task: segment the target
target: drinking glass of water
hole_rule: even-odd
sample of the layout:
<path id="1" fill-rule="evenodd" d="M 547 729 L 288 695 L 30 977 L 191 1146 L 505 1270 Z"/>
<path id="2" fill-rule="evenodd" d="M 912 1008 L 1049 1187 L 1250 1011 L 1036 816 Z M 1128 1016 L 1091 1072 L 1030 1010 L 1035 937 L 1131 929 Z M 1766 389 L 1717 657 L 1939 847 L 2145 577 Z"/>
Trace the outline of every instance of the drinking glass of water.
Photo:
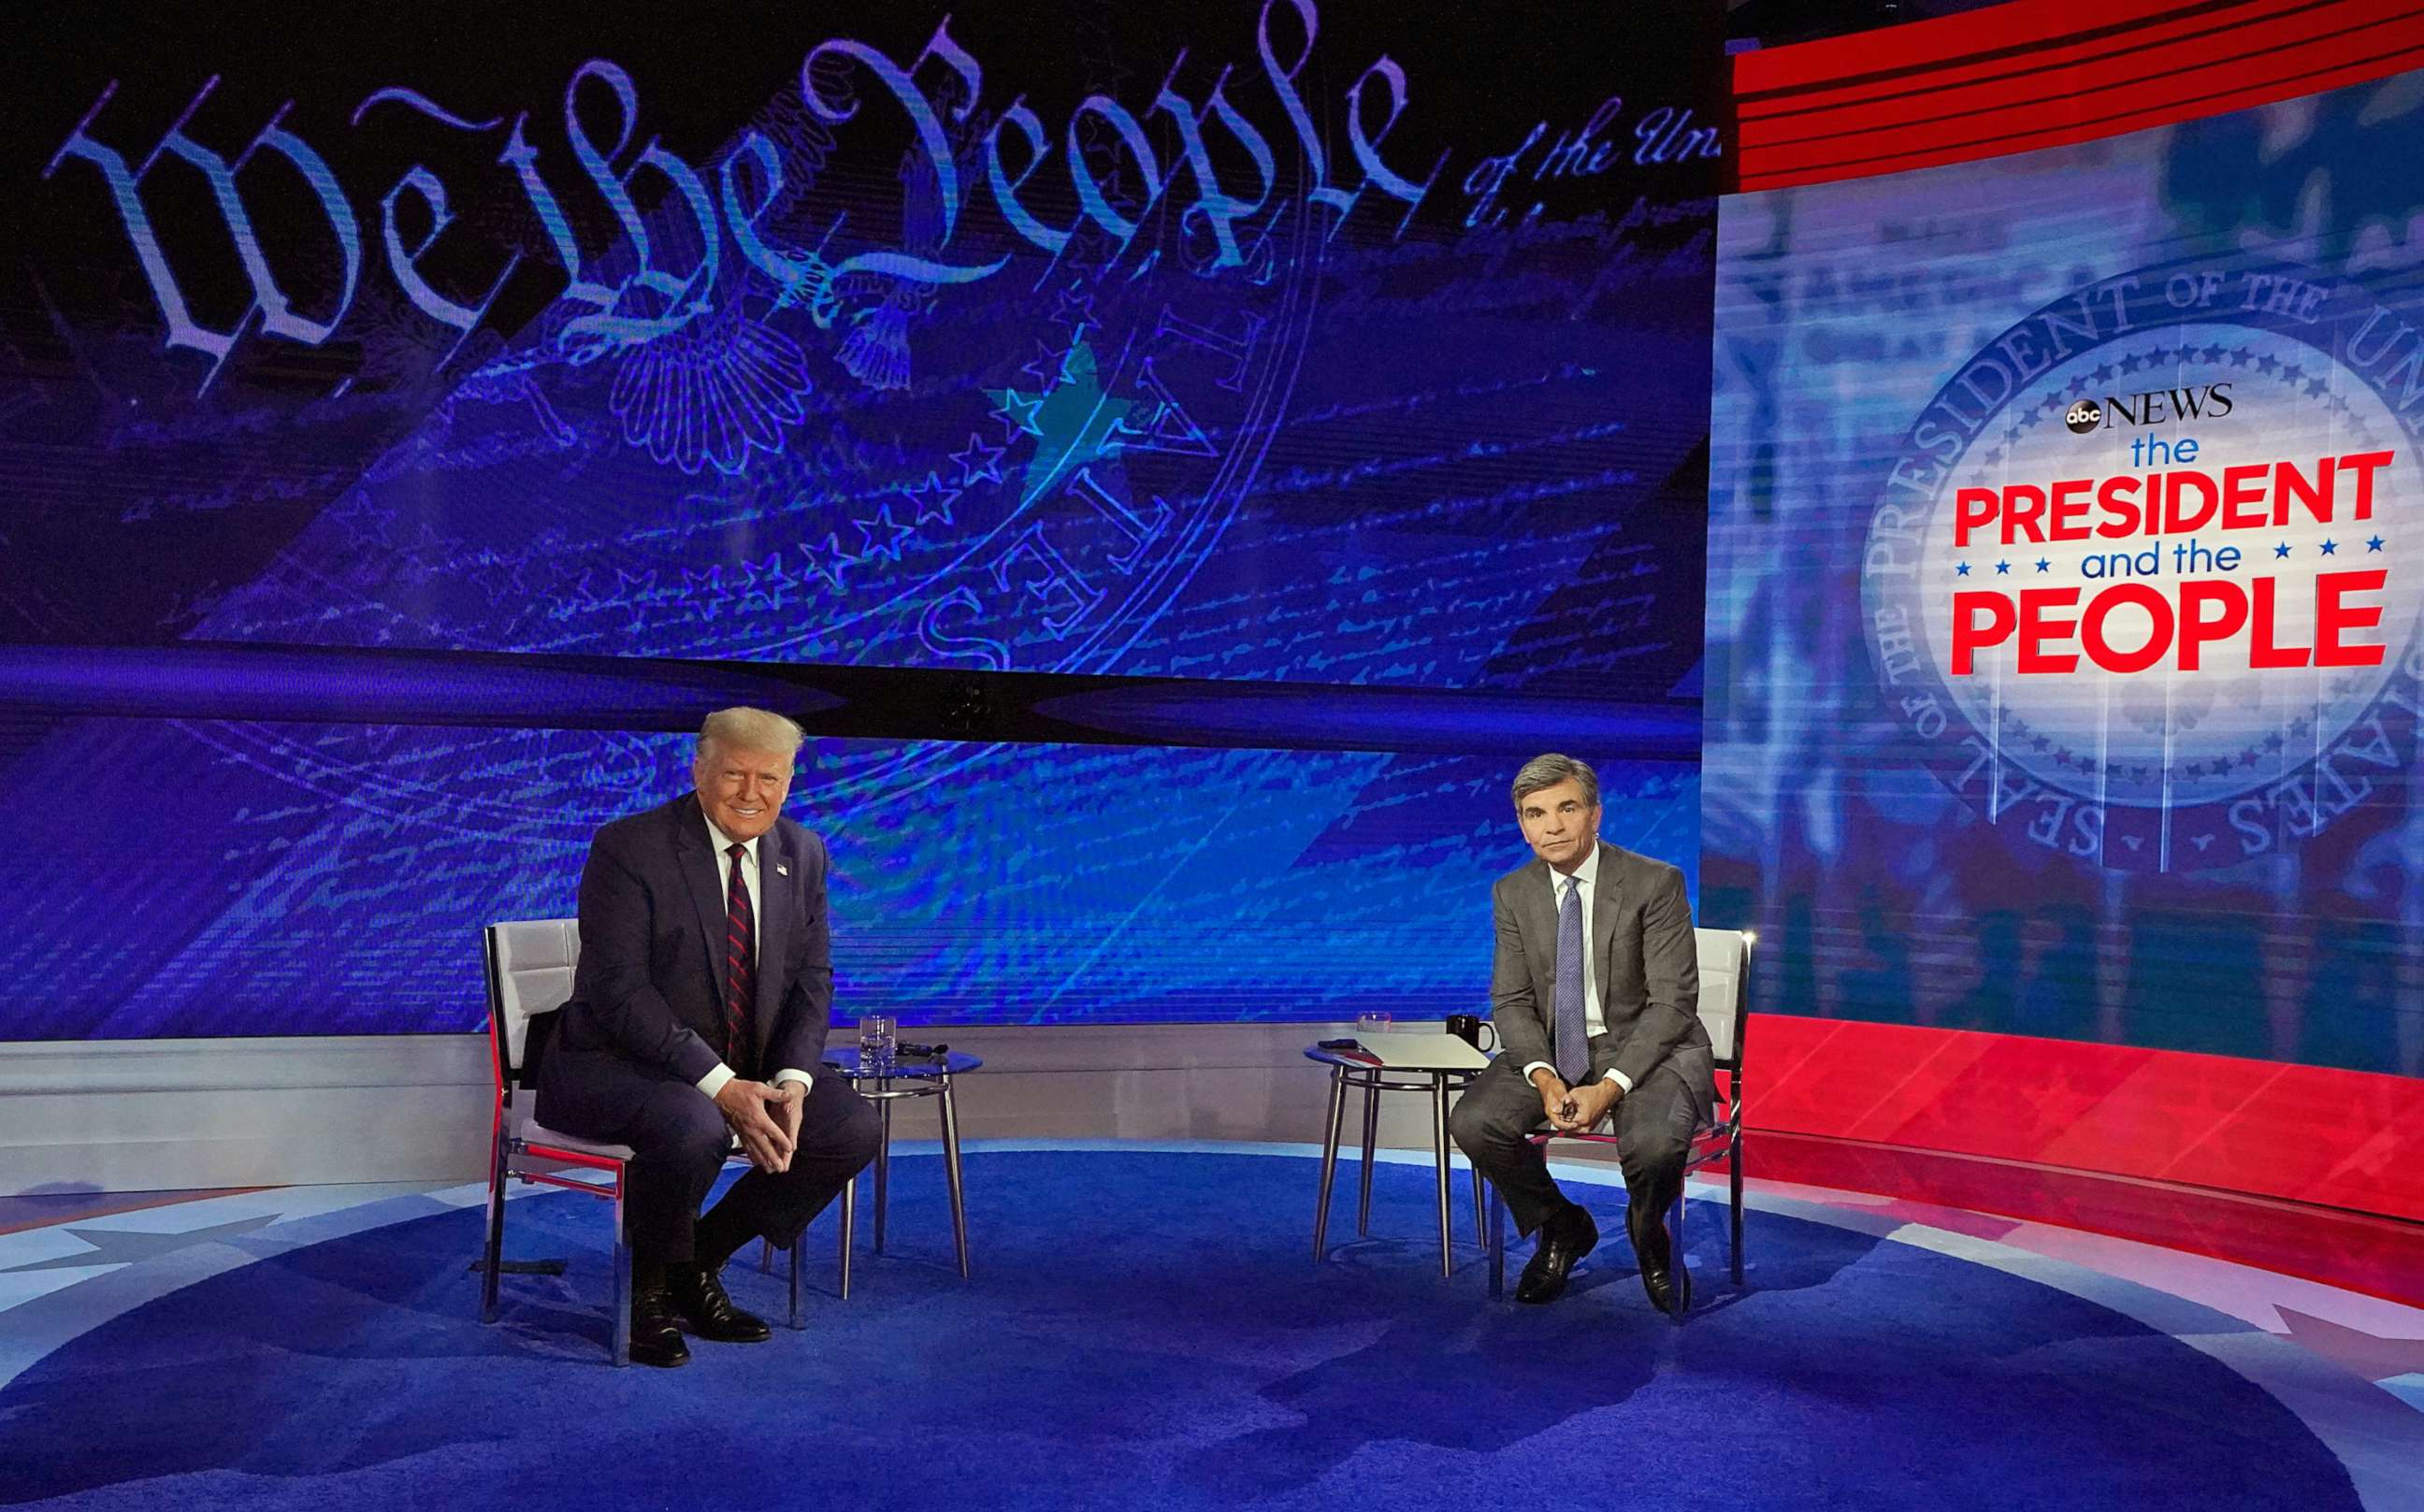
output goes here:
<path id="1" fill-rule="evenodd" d="M 1356 1024 L 1359 1038 L 1388 1033 L 1393 1028 L 1392 1015 L 1386 1011 L 1366 1011 L 1359 1014 Z"/>
<path id="2" fill-rule="evenodd" d="M 869 1071 L 889 1068 L 895 1058 L 897 1044 L 895 1019 L 884 1014 L 869 1014 L 861 1017 L 858 1025 L 861 1065 Z"/>

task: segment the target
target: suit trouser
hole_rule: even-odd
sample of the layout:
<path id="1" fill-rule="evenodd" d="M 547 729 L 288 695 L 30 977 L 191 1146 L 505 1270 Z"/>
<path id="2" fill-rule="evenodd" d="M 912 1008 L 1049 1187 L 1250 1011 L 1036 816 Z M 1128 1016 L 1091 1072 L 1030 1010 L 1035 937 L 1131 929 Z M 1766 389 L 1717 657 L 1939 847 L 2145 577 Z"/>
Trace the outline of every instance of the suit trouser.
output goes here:
<path id="1" fill-rule="evenodd" d="M 752 1237 L 766 1237 L 786 1248 L 875 1155 L 881 1136 L 877 1111 L 843 1079 L 822 1065 L 814 1067 L 791 1165 L 781 1174 L 751 1169 L 703 1220 L 699 1211 L 731 1153 L 731 1132 L 716 1104 L 692 1084 L 606 1052 L 558 1047 L 542 1063 L 536 1113 L 539 1123 L 582 1138 L 630 1145 L 635 1152 L 627 1172 L 626 1215 L 635 1260 L 679 1264 L 701 1258 L 719 1263 Z"/>
<path id="2" fill-rule="evenodd" d="M 1475 1078 L 1452 1111 L 1450 1128 L 1457 1144 L 1504 1197 L 1522 1234 L 1529 1234 L 1568 1202 L 1548 1172 L 1545 1153 L 1528 1138 L 1548 1129 L 1539 1094 L 1511 1057 L 1502 1056 Z M 1694 1128 L 1706 1118 L 1714 1101 L 1714 1087 L 1697 1091 L 1676 1059 L 1671 1057 L 1615 1105 L 1620 1165 L 1631 1203 L 1662 1212 L 1679 1187 Z"/>

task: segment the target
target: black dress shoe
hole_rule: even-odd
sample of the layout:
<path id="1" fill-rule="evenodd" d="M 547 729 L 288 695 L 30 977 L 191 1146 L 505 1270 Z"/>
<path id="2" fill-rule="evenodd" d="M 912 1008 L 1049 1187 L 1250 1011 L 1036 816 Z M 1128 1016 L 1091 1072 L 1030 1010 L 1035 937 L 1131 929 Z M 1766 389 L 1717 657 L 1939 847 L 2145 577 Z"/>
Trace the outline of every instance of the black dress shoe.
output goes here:
<path id="1" fill-rule="evenodd" d="M 629 1357 L 633 1363 L 661 1368 L 678 1367 L 688 1363 L 691 1355 L 675 1322 L 667 1291 L 662 1285 L 636 1286 L 631 1297 L 631 1323 Z"/>
<path id="2" fill-rule="evenodd" d="M 735 1308 L 720 1279 L 720 1267 L 678 1264 L 668 1268 L 670 1301 L 690 1333 L 706 1341 L 732 1343 L 756 1343 L 769 1340 L 772 1330 L 762 1319 Z"/>
<path id="3" fill-rule="evenodd" d="M 1671 1241 L 1666 1220 L 1666 1204 L 1651 1202 L 1646 1198 L 1629 1202 L 1626 1218 L 1627 1231 L 1635 1252 L 1645 1291 L 1653 1307 L 1664 1314 L 1680 1317 L 1690 1305 L 1690 1281 L 1688 1271 L 1674 1266 Z"/>
<path id="4" fill-rule="evenodd" d="M 1522 1274 L 1516 1293 L 1517 1302 L 1543 1305 L 1555 1300 L 1565 1289 L 1571 1266 L 1597 1245 L 1600 1236 L 1588 1211 L 1571 1204 L 1543 1221 L 1537 1249 Z"/>

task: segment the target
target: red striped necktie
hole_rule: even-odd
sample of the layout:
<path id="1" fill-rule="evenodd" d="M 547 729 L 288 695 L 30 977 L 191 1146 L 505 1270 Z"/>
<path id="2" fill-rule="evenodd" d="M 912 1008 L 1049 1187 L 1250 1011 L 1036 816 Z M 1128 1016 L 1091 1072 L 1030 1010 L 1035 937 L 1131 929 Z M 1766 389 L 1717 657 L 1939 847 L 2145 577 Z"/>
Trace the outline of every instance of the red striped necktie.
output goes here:
<path id="1" fill-rule="evenodd" d="M 731 862 L 727 899 L 725 989 L 726 1026 L 726 1063 L 742 1075 L 749 1075 L 755 1047 L 752 1023 L 755 988 L 754 915 L 743 866 L 747 847 L 736 842 L 727 848 Z"/>

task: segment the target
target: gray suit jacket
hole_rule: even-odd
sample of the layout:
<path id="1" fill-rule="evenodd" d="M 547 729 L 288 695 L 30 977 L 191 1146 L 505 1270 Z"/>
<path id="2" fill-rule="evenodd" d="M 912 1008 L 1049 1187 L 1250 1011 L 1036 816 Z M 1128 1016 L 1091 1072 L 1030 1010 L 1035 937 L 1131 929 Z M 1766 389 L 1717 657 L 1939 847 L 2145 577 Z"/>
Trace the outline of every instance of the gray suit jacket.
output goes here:
<path id="1" fill-rule="evenodd" d="M 1613 1069 L 1637 1089 L 1662 1065 L 1672 1060 L 1698 1099 L 1714 1083 L 1711 1042 L 1698 1018 L 1697 942 L 1680 869 L 1603 841 L 1599 847 L 1596 898 L 1589 925 L 1606 1033 L 1592 1042 L 1592 1077 Z M 1496 882 L 1491 896 L 1496 936 L 1491 986 L 1494 1018 L 1505 1052 L 1517 1064 L 1555 1060 L 1552 1051 L 1558 916 L 1547 863 L 1537 859 Z"/>

